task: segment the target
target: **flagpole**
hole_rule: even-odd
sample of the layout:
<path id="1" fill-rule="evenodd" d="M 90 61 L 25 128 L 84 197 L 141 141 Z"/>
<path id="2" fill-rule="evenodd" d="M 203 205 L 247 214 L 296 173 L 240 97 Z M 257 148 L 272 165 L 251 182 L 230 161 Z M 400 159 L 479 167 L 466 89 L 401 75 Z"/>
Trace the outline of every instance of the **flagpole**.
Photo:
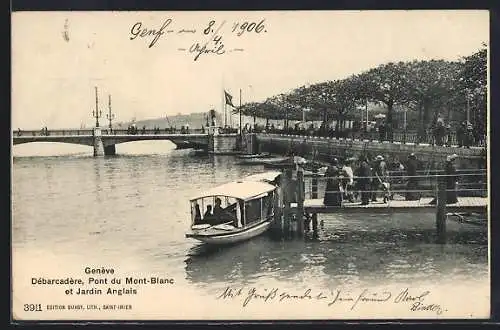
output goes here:
<path id="1" fill-rule="evenodd" d="M 240 88 L 239 92 L 240 92 L 239 109 L 239 122 L 240 136 L 242 136 L 242 115 L 241 111 L 242 101 L 242 89 Z"/>
<path id="2" fill-rule="evenodd" d="M 226 107 L 225 94 L 225 90 L 223 90 L 224 94 L 223 95 L 223 99 L 224 115 L 224 128 L 228 127 L 227 126 L 227 112 Z"/>

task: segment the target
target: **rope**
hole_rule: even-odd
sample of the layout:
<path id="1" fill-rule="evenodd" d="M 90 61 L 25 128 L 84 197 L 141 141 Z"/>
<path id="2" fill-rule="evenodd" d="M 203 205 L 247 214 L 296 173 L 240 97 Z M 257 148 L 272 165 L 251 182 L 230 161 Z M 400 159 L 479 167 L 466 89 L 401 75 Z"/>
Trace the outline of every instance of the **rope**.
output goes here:
<path id="1" fill-rule="evenodd" d="M 434 192 L 435 190 L 424 189 L 414 190 L 405 189 L 399 190 L 385 190 L 387 189 L 380 190 L 379 191 L 377 187 L 377 190 L 363 190 L 351 189 L 347 191 L 356 192 L 381 192 L 390 191 L 391 193 L 412 192 Z M 445 191 L 461 192 L 464 191 L 473 191 L 486 192 L 487 190 L 488 189 L 475 188 L 477 189 L 471 188 L 467 188 L 463 189 L 446 189 Z M 327 192 L 339 193 L 344 191 L 330 190 L 325 190 L 325 194 Z"/>
<path id="2" fill-rule="evenodd" d="M 472 174 L 468 173 L 470 174 L 443 174 L 429 175 L 427 176 L 423 175 L 409 176 L 405 175 L 399 176 L 390 176 L 390 178 L 427 178 L 448 177 L 452 177 L 473 176 L 481 176 L 484 174 Z M 318 176 L 318 178 L 325 179 L 331 179 L 335 178 L 340 180 L 345 179 L 348 177 L 338 176 L 329 176 L 331 177 L 323 176 Z M 376 178 L 379 176 L 377 175 L 375 176 L 354 176 L 354 180 L 364 178 Z"/>

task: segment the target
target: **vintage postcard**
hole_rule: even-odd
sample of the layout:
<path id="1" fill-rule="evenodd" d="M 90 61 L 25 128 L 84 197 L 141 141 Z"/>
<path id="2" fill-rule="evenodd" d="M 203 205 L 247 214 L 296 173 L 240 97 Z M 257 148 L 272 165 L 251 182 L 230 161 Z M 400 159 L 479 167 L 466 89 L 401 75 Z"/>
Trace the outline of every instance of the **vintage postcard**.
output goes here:
<path id="1" fill-rule="evenodd" d="M 12 321 L 45 320 L 206 320 L 485 319 L 490 317 L 489 165 L 489 12 L 482 10 L 336 11 L 14 12 L 12 18 Z"/>

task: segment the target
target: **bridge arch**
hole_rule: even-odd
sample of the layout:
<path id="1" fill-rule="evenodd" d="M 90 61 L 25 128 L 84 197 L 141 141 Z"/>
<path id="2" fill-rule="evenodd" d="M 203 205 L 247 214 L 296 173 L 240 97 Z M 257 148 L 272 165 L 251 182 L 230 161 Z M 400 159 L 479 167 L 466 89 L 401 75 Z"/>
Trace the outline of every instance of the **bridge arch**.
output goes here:
<path id="1" fill-rule="evenodd" d="M 12 155 L 15 157 L 50 156 L 60 156 L 80 154 L 91 155 L 93 154 L 93 147 L 88 145 L 71 143 L 51 142 L 34 141 L 29 143 L 16 144 L 12 149 Z"/>

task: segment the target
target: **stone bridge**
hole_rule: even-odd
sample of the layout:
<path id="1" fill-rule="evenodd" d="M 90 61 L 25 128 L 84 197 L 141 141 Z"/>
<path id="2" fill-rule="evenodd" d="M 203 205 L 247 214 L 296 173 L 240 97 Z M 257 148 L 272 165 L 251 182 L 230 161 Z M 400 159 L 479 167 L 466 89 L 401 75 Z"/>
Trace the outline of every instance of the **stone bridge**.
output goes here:
<path id="1" fill-rule="evenodd" d="M 19 130 L 13 132 L 13 144 L 15 145 L 33 142 L 54 142 L 75 144 L 86 145 L 94 147 L 94 156 L 109 155 L 116 155 L 116 150 L 115 145 L 117 144 L 135 141 L 156 140 L 168 140 L 176 144 L 177 148 L 182 148 L 209 149 L 209 137 L 207 133 L 202 133 L 198 131 L 194 131 L 188 134 L 165 133 L 153 130 L 138 130 L 136 134 L 131 134 L 125 130 L 108 130 L 96 128 L 96 129 L 59 130 L 37 131 L 31 131 Z"/>

